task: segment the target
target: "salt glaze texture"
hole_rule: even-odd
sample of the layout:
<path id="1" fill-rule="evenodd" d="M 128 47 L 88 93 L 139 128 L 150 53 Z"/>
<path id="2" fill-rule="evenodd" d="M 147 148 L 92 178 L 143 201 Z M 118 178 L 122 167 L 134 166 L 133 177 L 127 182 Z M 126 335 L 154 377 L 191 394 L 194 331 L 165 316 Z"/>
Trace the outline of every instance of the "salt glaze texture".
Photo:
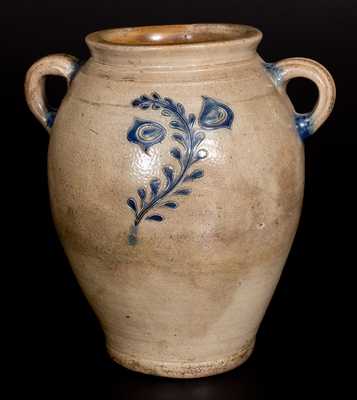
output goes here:
<path id="1" fill-rule="evenodd" d="M 91 33 L 86 39 L 92 57 L 80 66 L 75 58 L 61 54 L 45 57 L 33 65 L 27 74 L 25 87 L 28 106 L 50 134 L 48 158 L 48 175 L 52 213 L 60 238 L 78 281 L 101 323 L 105 333 L 108 351 L 114 360 L 128 368 L 146 373 L 179 378 L 192 378 L 218 374 L 236 367 L 247 359 L 253 350 L 256 333 L 278 281 L 297 228 L 302 204 L 304 181 L 304 153 L 302 140 L 314 133 L 330 114 L 335 100 L 335 86 L 330 74 L 317 62 L 303 58 L 289 58 L 276 63 L 265 63 L 255 51 L 263 35 L 255 28 L 243 25 L 217 24 L 196 24 L 115 29 Z M 304 77 L 313 81 L 319 89 L 319 97 L 313 112 L 301 115 L 296 113 L 285 91 L 287 82 L 294 77 Z M 44 82 L 47 75 L 60 75 L 68 80 L 68 91 L 58 111 L 48 109 L 45 98 Z"/>

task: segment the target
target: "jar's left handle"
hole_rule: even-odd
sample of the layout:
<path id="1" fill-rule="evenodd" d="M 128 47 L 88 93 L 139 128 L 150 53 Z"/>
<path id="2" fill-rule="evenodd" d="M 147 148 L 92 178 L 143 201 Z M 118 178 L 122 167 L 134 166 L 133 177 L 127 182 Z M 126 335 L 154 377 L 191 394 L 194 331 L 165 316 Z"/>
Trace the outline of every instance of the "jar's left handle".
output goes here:
<path id="1" fill-rule="evenodd" d="M 56 117 L 56 110 L 51 110 L 48 108 L 45 90 L 45 80 L 48 75 L 55 75 L 64 77 L 67 81 L 68 87 L 79 68 L 79 64 L 78 59 L 72 56 L 64 54 L 54 54 L 41 59 L 31 66 L 26 75 L 25 86 L 25 94 L 27 103 L 30 109 L 42 125 L 43 125 L 49 133 Z"/>

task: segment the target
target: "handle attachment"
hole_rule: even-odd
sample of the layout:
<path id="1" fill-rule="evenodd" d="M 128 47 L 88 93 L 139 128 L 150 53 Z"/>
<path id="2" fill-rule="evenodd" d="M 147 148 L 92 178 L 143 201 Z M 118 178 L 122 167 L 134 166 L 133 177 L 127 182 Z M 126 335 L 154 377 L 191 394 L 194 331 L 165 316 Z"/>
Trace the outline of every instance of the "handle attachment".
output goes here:
<path id="1" fill-rule="evenodd" d="M 317 62 L 310 59 L 297 57 L 284 59 L 275 64 L 269 63 L 265 63 L 265 67 L 271 74 L 277 86 L 281 86 L 285 91 L 288 82 L 292 79 L 297 77 L 301 77 L 309 79 L 315 83 L 318 89 L 319 94 L 317 102 L 314 108 L 311 112 L 303 114 L 295 112 L 295 122 L 296 128 L 301 138 L 305 139 L 315 133 L 318 128 L 324 123 L 332 111 L 335 101 L 336 93 L 336 89 L 334 81 L 327 69 Z"/>
<path id="2" fill-rule="evenodd" d="M 79 68 L 79 62 L 75 57 L 64 54 L 55 54 L 43 58 L 36 62 L 28 71 L 26 75 L 25 86 L 25 95 L 28 106 L 38 120 L 46 129 L 49 133 L 54 122 L 56 114 L 56 110 L 48 110 L 45 88 L 45 82 L 46 76 L 51 75 L 61 76 L 66 79 L 69 86 Z"/>

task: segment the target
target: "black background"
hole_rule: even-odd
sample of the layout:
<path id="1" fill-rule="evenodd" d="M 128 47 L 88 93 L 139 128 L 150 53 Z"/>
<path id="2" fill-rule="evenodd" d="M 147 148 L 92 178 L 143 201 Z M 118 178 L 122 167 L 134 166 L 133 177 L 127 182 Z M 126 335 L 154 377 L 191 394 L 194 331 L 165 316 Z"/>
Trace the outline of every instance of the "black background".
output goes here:
<path id="1" fill-rule="evenodd" d="M 255 0 L 177 1 L 87 1 L 52 1 L 9 1 L 1 6 L 0 42 L 3 53 L 1 64 L 2 83 L 1 88 L 3 135 L 14 140 L 10 147 L 3 146 L 3 158 L 9 156 L 6 170 L 11 182 L 6 191 L 14 206 L 10 243 L 16 248 L 11 253 L 11 266 L 15 275 L 11 284 L 11 302 L 14 306 L 14 321 L 7 325 L 7 330 L 15 340 L 12 349 L 16 381 L 11 398 L 21 389 L 51 398 L 63 390 L 64 398 L 133 399 L 253 399 L 307 397 L 318 397 L 334 392 L 339 398 L 346 387 L 349 368 L 346 362 L 352 355 L 351 322 L 355 315 L 353 308 L 352 272 L 356 265 L 353 255 L 355 238 L 354 197 L 356 152 L 355 103 L 357 62 L 355 58 L 357 7 L 354 1 L 329 0 L 271 1 Z M 181 381 L 141 375 L 112 364 L 105 353 L 103 334 L 76 282 L 55 233 L 50 214 L 47 191 L 46 162 L 48 135 L 27 109 L 23 94 L 23 82 L 25 73 L 32 63 L 41 57 L 52 53 L 65 52 L 83 59 L 88 58 L 88 51 L 83 40 L 85 35 L 96 30 L 113 27 L 194 22 L 225 22 L 251 24 L 263 31 L 264 37 L 258 51 L 266 61 L 277 61 L 285 57 L 300 56 L 313 58 L 327 67 L 335 78 L 337 89 L 337 102 L 332 115 L 315 136 L 306 140 L 306 185 L 304 206 L 300 226 L 282 277 L 259 332 L 255 352 L 244 366 L 223 375 L 199 380 Z M 309 111 L 318 97 L 313 83 L 297 78 L 289 86 L 289 92 L 298 111 Z M 61 79 L 49 78 L 47 87 L 51 105 L 57 105 L 66 90 Z"/>

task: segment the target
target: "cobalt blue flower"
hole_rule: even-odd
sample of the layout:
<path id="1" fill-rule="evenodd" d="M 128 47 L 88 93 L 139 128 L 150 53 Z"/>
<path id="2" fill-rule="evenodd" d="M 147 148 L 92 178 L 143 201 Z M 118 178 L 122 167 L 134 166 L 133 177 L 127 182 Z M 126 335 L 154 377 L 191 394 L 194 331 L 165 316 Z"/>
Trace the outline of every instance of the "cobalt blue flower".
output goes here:
<path id="1" fill-rule="evenodd" d="M 133 107 L 143 110 L 159 110 L 161 116 L 171 118 L 167 125 L 174 131 L 169 135 L 177 144 L 171 148 L 169 153 L 175 161 L 173 165 L 165 164 L 162 168 L 163 181 L 161 177 L 151 177 L 148 187 L 138 187 L 137 192 L 138 198 L 130 197 L 127 201 L 127 205 L 134 213 L 134 221 L 129 231 L 128 240 L 129 245 L 135 245 L 138 241 L 138 225 L 144 220 L 155 222 L 162 222 L 166 218 L 160 213 L 155 213 L 154 209 L 168 209 L 175 210 L 179 207 L 178 197 L 189 196 L 192 192 L 192 188 L 180 186 L 192 183 L 203 178 L 205 174 L 203 169 L 191 169 L 192 166 L 208 157 L 208 150 L 200 146 L 206 137 L 205 130 L 214 130 L 222 128 L 231 128 L 234 117 L 232 109 L 223 103 L 206 96 L 202 96 L 203 101 L 198 122 L 201 129 L 196 126 L 197 117 L 191 113 L 186 114 L 185 107 L 181 104 L 167 97 L 162 97 L 156 93 L 152 93 L 151 96 L 143 95 L 135 99 L 132 103 Z M 167 132 L 162 125 L 156 122 L 136 118 L 128 133 L 127 139 L 131 142 L 140 145 L 145 152 L 153 145 L 164 140 Z"/>
<path id="2" fill-rule="evenodd" d="M 199 123 L 202 128 L 213 130 L 214 129 L 226 128 L 230 129 L 233 121 L 234 115 L 232 110 L 226 105 L 211 98 L 203 95 L 203 103 L 201 111 L 199 117 Z"/>
<path id="3" fill-rule="evenodd" d="M 132 126 L 128 131 L 127 138 L 130 142 L 135 143 L 141 146 L 143 150 L 147 153 L 147 151 L 151 146 L 161 142 L 165 137 L 166 133 L 166 129 L 160 124 L 154 121 L 144 120 L 136 118 Z"/>

